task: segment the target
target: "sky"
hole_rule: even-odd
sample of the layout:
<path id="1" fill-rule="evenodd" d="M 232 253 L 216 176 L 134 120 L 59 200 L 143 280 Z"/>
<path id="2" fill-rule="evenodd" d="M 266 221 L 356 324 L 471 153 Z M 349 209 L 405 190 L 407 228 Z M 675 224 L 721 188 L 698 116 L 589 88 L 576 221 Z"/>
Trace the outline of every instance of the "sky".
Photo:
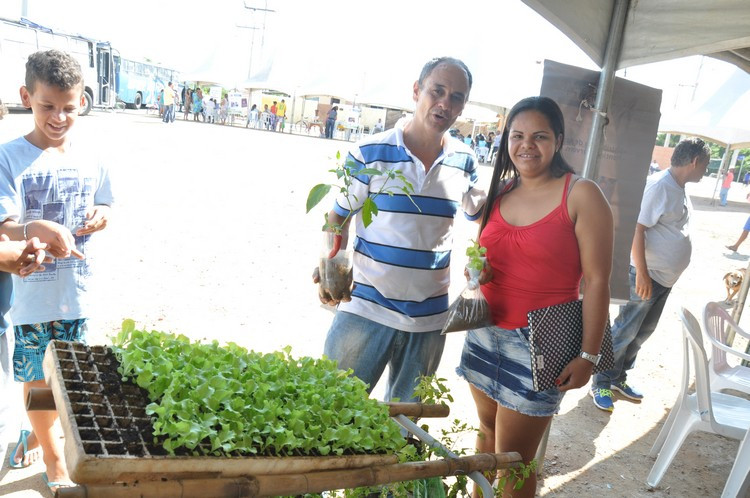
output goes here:
<path id="1" fill-rule="evenodd" d="M 209 2 L 164 2 L 149 0 L 130 0 L 124 3 L 107 0 L 27 0 L 28 19 L 60 30 L 110 41 L 123 57 L 145 58 L 182 71 L 184 75 L 219 79 L 224 86 L 241 86 L 251 75 L 269 77 L 287 92 L 324 91 L 355 94 L 367 85 L 369 92 L 378 94 L 371 84 L 382 79 L 404 88 L 402 103 L 410 105 L 412 84 L 425 61 L 436 55 L 453 55 L 467 62 L 477 83 L 470 97 L 474 100 L 508 107 L 524 96 L 538 94 L 544 58 L 593 70 L 599 69 L 575 44 L 519 0 L 461 0 L 381 0 L 369 3 L 347 0 L 213 0 Z M 733 72 L 734 66 L 705 57 L 688 58 L 635 67 L 617 74 L 664 91 L 662 113 L 705 97 Z M 23 0 L 3 0 L 0 5 L 0 17 L 19 18 Z"/>

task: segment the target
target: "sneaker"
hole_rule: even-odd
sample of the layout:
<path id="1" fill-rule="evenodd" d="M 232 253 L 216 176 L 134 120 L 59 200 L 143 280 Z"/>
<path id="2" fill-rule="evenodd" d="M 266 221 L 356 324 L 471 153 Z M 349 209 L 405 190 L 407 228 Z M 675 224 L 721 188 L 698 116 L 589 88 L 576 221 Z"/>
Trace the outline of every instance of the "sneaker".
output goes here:
<path id="1" fill-rule="evenodd" d="M 612 384 L 611 388 L 624 396 L 629 399 L 639 401 L 643 399 L 643 394 L 638 391 L 624 381 L 622 382 Z"/>
<path id="2" fill-rule="evenodd" d="M 596 407 L 604 411 L 613 412 L 614 406 L 612 398 L 613 394 L 611 390 L 609 389 L 592 388 L 589 392 L 591 396 Z"/>

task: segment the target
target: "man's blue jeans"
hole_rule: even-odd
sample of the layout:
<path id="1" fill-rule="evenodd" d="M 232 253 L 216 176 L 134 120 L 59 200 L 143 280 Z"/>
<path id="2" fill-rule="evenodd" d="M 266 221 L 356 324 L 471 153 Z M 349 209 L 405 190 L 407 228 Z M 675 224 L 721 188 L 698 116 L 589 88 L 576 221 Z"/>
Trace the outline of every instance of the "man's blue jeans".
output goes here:
<path id="1" fill-rule="evenodd" d="M 173 122 L 174 120 L 174 104 L 170 104 L 172 105 L 168 105 L 164 106 L 163 118 L 163 122 L 167 123 L 169 122 Z"/>
<path id="2" fill-rule="evenodd" d="M 625 382 L 627 375 L 627 371 L 634 367 L 636 357 L 641 347 L 654 331 L 657 325 L 671 289 L 663 286 L 652 279 L 652 294 L 650 299 L 644 301 L 635 293 L 635 269 L 632 265 L 629 272 L 630 288 L 630 298 L 629 302 L 620 307 L 620 311 L 612 327 L 612 335 L 614 355 L 614 369 L 594 375 L 593 387 L 609 389 L 613 383 Z"/>
<path id="3" fill-rule="evenodd" d="M 728 194 L 729 188 L 721 188 L 720 191 L 720 205 L 722 206 L 726 206 L 728 201 Z"/>
<path id="4" fill-rule="evenodd" d="M 343 370 L 352 369 L 355 376 L 369 385 L 368 392 L 372 391 L 388 364 L 389 374 L 384 401 L 389 401 L 396 398 L 406 402 L 414 400 L 414 390 L 418 384 L 417 379 L 420 375 L 433 375 L 437 369 L 441 358 L 446 338 L 440 330 L 429 332 L 406 332 L 389 327 L 351 313 L 337 311 L 325 342 L 324 353 L 328 358 L 338 360 L 338 367 Z"/>

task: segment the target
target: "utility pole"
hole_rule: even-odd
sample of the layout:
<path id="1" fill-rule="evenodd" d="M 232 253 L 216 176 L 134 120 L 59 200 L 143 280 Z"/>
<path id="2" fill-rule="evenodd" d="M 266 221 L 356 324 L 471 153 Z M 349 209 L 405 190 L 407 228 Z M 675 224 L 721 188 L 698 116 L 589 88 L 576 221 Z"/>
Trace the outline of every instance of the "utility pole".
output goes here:
<path id="1" fill-rule="evenodd" d="M 263 12 L 263 18 L 260 28 L 253 22 L 251 26 L 245 26 L 237 25 L 237 27 L 243 28 L 251 30 L 251 35 L 250 58 L 248 70 L 248 79 L 252 74 L 252 63 L 254 52 L 255 31 L 259 29 L 261 30 L 260 50 L 261 57 L 263 53 L 267 13 L 275 13 L 276 10 L 268 9 L 268 0 L 264 0 L 264 7 L 256 7 L 248 5 L 247 0 L 243 4 L 244 8 L 254 13 L 257 12 Z"/>

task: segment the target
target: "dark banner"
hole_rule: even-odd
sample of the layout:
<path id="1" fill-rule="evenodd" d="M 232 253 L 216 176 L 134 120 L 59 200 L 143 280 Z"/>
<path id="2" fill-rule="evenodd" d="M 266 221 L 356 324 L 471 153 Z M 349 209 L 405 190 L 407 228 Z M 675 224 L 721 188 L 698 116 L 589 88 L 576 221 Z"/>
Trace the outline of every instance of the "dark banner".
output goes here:
<path id="1" fill-rule="evenodd" d="M 653 150 L 659 122 L 662 91 L 616 77 L 603 137 L 602 148 L 598 157 L 598 176 L 596 180 L 613 208 L 615 234 L 613 268 L 611 282 L 612 300 L 625 301 L 629 299 L 629 286 L 628 273 L 632 240 Z M 600 73 L 593 71 L 546 60 L 540 94 L 552 98 L 558 103 L 565 117 L 566 136 L 563 148 L 563 155 L 578 173 L 582 173 L 586 148 L 588 143 L 596 100 L 596 94 Z"/>

